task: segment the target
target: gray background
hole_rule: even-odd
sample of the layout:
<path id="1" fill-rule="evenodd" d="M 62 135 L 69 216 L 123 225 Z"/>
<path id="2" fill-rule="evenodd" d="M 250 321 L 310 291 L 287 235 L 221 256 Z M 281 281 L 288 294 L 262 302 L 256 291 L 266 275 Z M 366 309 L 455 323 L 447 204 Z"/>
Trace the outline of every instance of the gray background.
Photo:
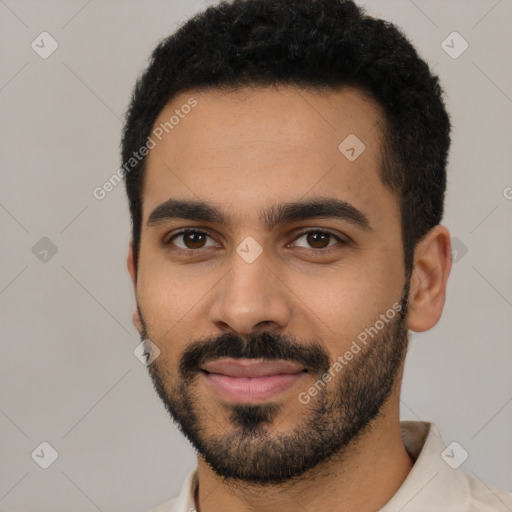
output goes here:
<path id="1" fill-rule="evenodd" d="M 141 71 L 152 48 L 189 16 L 208 5 L 202 0 L 90 1 L 42 1 L 0 0 L 0 65 L 1 159 L 0 218 L 2 230 L 0 293 L 2 342 L 0 364 L 0 508 L 9 511 L 143 511 L 178 493 L 185 476 L 196 464 L 193 450 L 177 431 L 154 392 L 145 367 L 131 353 L 140 341 L 130 319 L 134 300 L 125 261 L 129 237 L 129 218 L 123 186 L 119 185 L 101 201 L 93 198 L 92 189 L 102 185 L 120 166 L 118 150 L 123 117 L 136 76 Z M 511 195 L 512 72 L 511 1 L 394 1 L 362 2 L 370 13 L 397 22 L 441 77 L 454 126 L 445 219 L 459 250 L 449 283 L 444 315 L 438 325 L 427 333 L 413 334 L 403 387 L 402 418 L 436 421 L 446 443 L 457 440 L 470 454 L 462 468 L 496 485 L 512 490 L 512 391 L 511 360 L 512 258 Z M 41 441 L 48 441 L 60 455 L 48 469 L 42 470 L 30 456 Z M 48 59 L 42 59 L 30 46 L 42 31 L 48 31 L 60 46 Z M 469 48 L 455 60 L 444 51 L 440 43 L 455 30 L 469 43 Z M 37 242 L 47 236 L 58 250 L 45 258 Z"/>

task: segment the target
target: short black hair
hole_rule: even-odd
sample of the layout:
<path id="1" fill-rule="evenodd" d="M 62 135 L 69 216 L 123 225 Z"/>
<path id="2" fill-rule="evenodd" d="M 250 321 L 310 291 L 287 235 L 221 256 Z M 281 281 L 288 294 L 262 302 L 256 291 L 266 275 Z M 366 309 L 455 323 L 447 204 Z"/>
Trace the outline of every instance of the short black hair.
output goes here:
<path id="1" fill-rule="evenodd" d="M 122 140 L 122 161 L 126 162 L 145 145 L 160 112 L 177 94 L 185 91 L 218 89 L 233 90 L 243 87 L 291 85 L 301 89 L 338 90 L 344 86 L 354 86 L 374 99 L 383 112 L 380 180 L 397 195 L 400 205 L 405 268 L 408 277 L 411 273 L 415 246 L 430 229 L 440 223 L 443 213 L 447 156 L 450 143 L 450 122 L 442 98 L 443 92 L 438 80 L 402 32 L 392 23 L 369 16 L 351 0 L 235 0 L 222 2 L 194 16 L 154 49 L 146 69 L 137 81 L 127 113 Z M 139 158 L 124 176 L 132 221 L 133 250 L 136 269 L 138 264 L 142 216 L 142 193 L 145 158 Z"/>

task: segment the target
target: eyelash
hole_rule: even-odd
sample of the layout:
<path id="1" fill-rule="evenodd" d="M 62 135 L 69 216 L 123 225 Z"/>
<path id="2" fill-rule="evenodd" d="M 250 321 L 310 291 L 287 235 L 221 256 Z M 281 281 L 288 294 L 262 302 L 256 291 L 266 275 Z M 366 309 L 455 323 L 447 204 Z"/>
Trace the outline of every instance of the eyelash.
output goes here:
<path id="1" fill-rule="evenodd" d="M 169 248 L 173 245 L 172 242 L 177 238 L 189 234 L 200 234 L 212 238 L 210 234 L 202 229 L 194 228 L 184 228 L 175 234 L 166 241 L 164 241 L 165 248 Z M 343 239 L 329 231 L 317 228 L 310 228 L 297 234 L 297 237 L 293 240 L 296 241 L 305 235 L 312 233 L 326 234 L 333 238 L 343 246 L 349 245 L 349 241 Z M 207 248 L 193 249 L 184 249 L 175 246 L 171 249 L 178 253 L 188 255 L 194 255 Z M 310 250 L 319 253 L 327 254 L 336 249 L 336 244 L 325 248 L 316 249 L 311 247 Z M 306 248 L 300 248 L 307 250 Z"/>

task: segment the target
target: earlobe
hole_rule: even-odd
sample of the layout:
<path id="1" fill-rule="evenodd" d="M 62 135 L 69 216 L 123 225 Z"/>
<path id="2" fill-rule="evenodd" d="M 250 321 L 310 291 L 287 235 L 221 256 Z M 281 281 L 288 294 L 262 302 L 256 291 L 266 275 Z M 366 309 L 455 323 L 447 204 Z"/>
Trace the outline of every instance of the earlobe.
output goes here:
<path id="1" fill-rule="evenodd" d="M 425 331 L 432 328 L 440 319 L 445 302 L 447 281 L 451 268 L 451 254 L 450 233 L 445 226 L 437 225 L 428 232 L 418 244 L 414 252 L 414 263 L 409 296 L 408 329 L 418 332 Z"/>

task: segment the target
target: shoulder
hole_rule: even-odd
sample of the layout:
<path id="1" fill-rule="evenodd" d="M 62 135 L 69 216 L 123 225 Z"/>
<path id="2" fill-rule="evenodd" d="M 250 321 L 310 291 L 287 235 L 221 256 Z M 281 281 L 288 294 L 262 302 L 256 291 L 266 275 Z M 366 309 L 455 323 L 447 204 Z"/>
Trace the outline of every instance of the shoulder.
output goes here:
<path id="1" fill-rule="evenodd" d="M 405 447 L 411 457 L 415 462 L 409 474 L 398 490 L 381 512 L 433 512 L 512 512 L 512 493 L 484 481 L 473 471 L 466 471 L 461 467 L 467 458 L 467 452 L 460 444 L 453 442 L 446 445 L 442 438 L 438 429 L 433 423 L 419 422 L 401 422 L 401 432 Z"/>
<path id="2" fill-rule="evenodd" d="M 465 472 L 463 473 L 466 485 L 466 508 L 468 512 L 496 512 L 501 511 L 506 512 L 512 510 L 512 493 L 506 490 L 485 482 L 478 477 Z"/>

